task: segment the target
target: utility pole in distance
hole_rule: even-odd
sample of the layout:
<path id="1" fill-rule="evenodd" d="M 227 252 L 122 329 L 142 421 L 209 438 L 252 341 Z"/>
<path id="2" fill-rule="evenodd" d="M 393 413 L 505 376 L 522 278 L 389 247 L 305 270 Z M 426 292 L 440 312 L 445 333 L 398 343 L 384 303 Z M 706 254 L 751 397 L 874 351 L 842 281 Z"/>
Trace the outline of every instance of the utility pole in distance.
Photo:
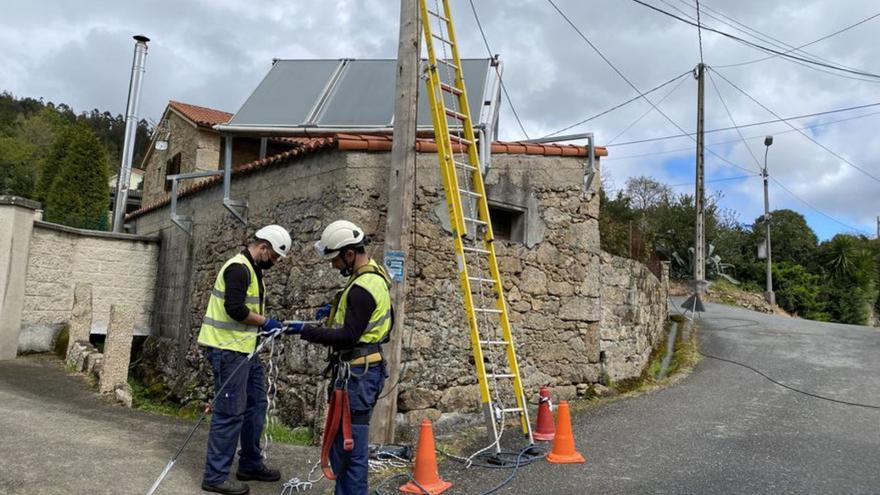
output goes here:
<path id="1" fill-rule="evenodd" d="M 373 415 L 374 425 L 370 432 L 371 442 L 382 444 L 394 443 L 403 328 L 405 320 L 406 276 L 413 203 L 415 189 L 412 179 L 416 163 L 416 145 L 417 107 L 419 79 L 418 74 L 421 35 L 419 20 L 419 11 L 416 0 L 401 0 L 399 40 L 395 92 L 395 107 L 385 235 L 384 258 L 393 280 L 391 296 L 394 307 L 394 324 L 384 354 L 387 362 L 389 375 L 383 393 L 384 397 L 377 402 Z"/>
<path id="2" fill-rule="evenodd" d="M 694 254 L 694 277 L 697 295 L 702 294 L 705 284 L 705 260 L 704 251 L 705 247 L 704 226 L 705 193 L 704 178 L 704 78 L 705 66 L 701 62 L 697 67 L 698 90 L 696 152 L 696 170 L 695 203 L 696 212 Z"/>
<path id="3" fill-rule="evenodd" d="M 762 172 L 764 191 L 764 212 L 766 257 L 766 285 L 765 298 L 770 305 L 775 305 L 775 294 L 773 290 L 770 229 L 770 219 L 768 185 L 768 179 L 767 156 L 770 147 L 773 143 L 773 136 L 766 136 L 764 141 L 765 149 L 764 167 Z"/>

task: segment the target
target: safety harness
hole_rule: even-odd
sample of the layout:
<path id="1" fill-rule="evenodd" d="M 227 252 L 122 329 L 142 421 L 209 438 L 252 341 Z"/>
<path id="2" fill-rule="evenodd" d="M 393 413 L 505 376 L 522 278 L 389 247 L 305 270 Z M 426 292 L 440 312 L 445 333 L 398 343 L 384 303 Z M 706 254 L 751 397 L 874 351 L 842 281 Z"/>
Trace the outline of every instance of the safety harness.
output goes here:
<path id="1" fill-rule="evenodd" d="M 352 375 L 351 361 L 381 352 L 381 345 L 390 340 L 390 329 L 379 343 L 359 344 L 352 349 L 338 350 L 328 348 L 327 366 L 324 371 L 324 376 L 333 376 L 331 387 L 328 391 L 329 401 L 325 423 L 320 462 L 322 471 L 327 479 L 334 480 L 347 469 L 347 462 L 343 463 L 338 473 L 334 473 L 329 462 L 330 451 L 341 428 L 343 437 L 343 449 L 350 453 L 354 447 L 348 383 Z M 344 288 L 336 293 L 333 299 L 329 321 L 333 321 L 341 298 L 359 277 L 368 274 L 381 275 L 390 289 L 390 281 L 383 271 L 372 265 L 365 265 L 356 271 Z M 364 367 L 364 375 L 369 368 L 370 364 L 365 358 Z M 393 328 L 394 314 L 392 306 L 391 313 L 391 328 Z"/>

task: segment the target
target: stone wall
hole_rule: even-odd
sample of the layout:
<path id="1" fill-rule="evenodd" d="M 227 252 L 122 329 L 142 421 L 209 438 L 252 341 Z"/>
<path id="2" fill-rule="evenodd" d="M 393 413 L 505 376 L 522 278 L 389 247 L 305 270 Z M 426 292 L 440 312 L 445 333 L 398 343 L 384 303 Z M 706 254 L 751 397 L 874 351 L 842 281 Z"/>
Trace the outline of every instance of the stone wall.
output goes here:
<path id="1" fill-rule="evenodd" d="M 611 255 L 603 252 L 601 256 L 601 295 L 602 301 L 600 346 L 603 353 L 606 375 L 610 380 L 618 381 L 640 376 L 658 340 L 663 338 L 668 310 L 667 303 L 669 288 L 669 263 L 661 264 L 662 275 L 660 280 L 644 265 L 636 261 Z"/>
<path id="2" fill-rule="evenodd" d="M 40 221 L 35 221 L 27 264 L 27 276 L 24 286 L 24 303 L 22 313 L 22 331 L 20 343 L 30 339 L 45 340 L 70 319 L 74 298 L 74 288 L 77 283 L 91 283 L 93 290 L 93 314 L 92 333 L 105 334 L 112 304 L 123 304 L 135 307 L 135 334 L 149 335 L 159 251 L 158 239 L 141 236 L 81 230 Z"/>
<path id="3" fill-rule="evenodd" d="M 177 153 L 181 153 L 181 172 L 192 171 L 197 161 L 197 156 L 200 140 L 200 131 L 198 127 L 181 117 L 173 111 L 169 111 L 166 121 L 169 130 L 167 150 L 152 149 L 146 161 L 142 166 L 145 172 L 142 204 L 147 205 L 158 201 L 167 196 L 165 188 L 166 164 Z"/>
<path id="4" fill-rule="evenodd" d="M 290 228 L 296 253 L 267 274 L 268 313 L 280 318 L 309 318 L 316 307 L 328 301 L 344 280 L 327 264 L 312 254 L 311 245 L 329 221 L 347 218 L 375 235 L 371 255 L 381 261 L 387 187 L 389 153 L 345 152 L 333 149 L 311 153 L 301 158 L 236 177 L 232 186 L 232 198 L 249 201 L 248 226 L 239 225 L 221 206 L 222 190 L 220 185 L 180 200 L 178 210 L 195 218 L 192 238 L 171 224 L 167 206 L 132 219 L 139 234 L 160 236 L 163 247 L 159 269 L 153 327 L 157 338 L 148 341 L 142 376 L 163 381 L 182 398 L 206 397 L 210 375 L 194 342 L 217 270 L 262 224 L 277 223 Z M 535 395 L 540 384 L 551 383 L 556 398 L 575 397 L 600 379 L 602 267 L 598 227 L 598 196 L 583 194 L 584 159 L 570 156 L 493 155 L 493 166 L 486 180 L 492 202 L 517 209 L 524 215 L 525 243 L 498 241 L 496 247 L 511 310 L 510 314 L 528 396 Z M 400 420 L 409 423 L 429 414 L 475 411 L 479 405 L 469 334 L 464 318 L 452 247 L 436 154 L 422 153 L 418 157 L 413 251 L 408 264 L 410 274 L 401 382 L 398 387 Z M 320 400 L 321 380 L 315 378 L 324 365 L 324 349 L 289 338 L 275 351 L 280 365 L 278 406 L 281 418 L 291 424 L 311 423 Z"/>

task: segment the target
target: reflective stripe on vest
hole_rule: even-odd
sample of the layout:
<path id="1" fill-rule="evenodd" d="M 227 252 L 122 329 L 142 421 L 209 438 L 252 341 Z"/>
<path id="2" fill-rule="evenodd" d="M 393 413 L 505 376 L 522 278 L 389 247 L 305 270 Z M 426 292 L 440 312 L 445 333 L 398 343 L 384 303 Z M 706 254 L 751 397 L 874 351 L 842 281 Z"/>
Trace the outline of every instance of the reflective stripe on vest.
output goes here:
<path id="1" fill-rule="evenodd" d="M 233 319 L 227 314 L 224 306 L 225 298 L 225 286 L 224 273 L 231 264 L 242 264 L 248 269 L 249 281 L 245 299 L 245 305 L 251 312 L 263 314 L 263 307 L 260 300 L 261 287 L 255 271 L 245 255 L 240 253 L 229 260 L 223 266 L 216 277 L 215 283 L 210 295 L 208 305 L 198 339 L 198 343 L 202 345 L 245 353 L 251 353 L 256 346 L 258 326 L 247 325 Z"/>
<path id="2" fill-rule="evenodd" d="M 344 324 L 347 305 L 347 296 L 352 286 L 356 285 L 368 291 L 374 300 L 376 306 L 365 329 L 358 342 L 367 344 L 374 343 L 381 343 L 390 331 L 392 323 L 392 308 L 389 290 L 391 285 L 390 278 L 384 269 L 374 261 L 370 259 L 370 263 L 351 276 L 338 301 L 337 306 L 333 312 L 333 322 L 335 327 L 340 327 Z M 368 273 L 362 273 L 366 266 L 370 267 Z"/>

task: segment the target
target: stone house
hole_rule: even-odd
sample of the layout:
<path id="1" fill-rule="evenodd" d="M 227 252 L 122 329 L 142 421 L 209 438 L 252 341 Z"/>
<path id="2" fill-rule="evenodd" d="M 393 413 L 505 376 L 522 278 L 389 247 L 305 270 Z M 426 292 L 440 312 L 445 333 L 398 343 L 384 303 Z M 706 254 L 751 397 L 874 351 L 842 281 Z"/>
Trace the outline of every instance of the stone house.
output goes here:
<path id="1" fill-rule="evenodd" d="M 587 148 L 580 146 L 494 142 L 492 164 L 486 182 L 499 240 L 496 244 L 528 396 L 534 395 L 541 384 L 552 384 L 557 399 L 583 395 L 591 384 L 639 376 L 664 327 L 666 314 L 666 280 L 658 280 L 644 265 L 602 253 L 599 246 L 598 195 L 585 185 Z M 210 178 L 181 190 L 177 209 L 194 220 L 191 236 L 171 223 L 168 198 L 145 207 L 128 217 L 138 234 L 161 238 L 151 337 L 147 343 L 142 377 L 164 382 L 181 398 L 206 397 L 209 374 L 195 341 L 217 269 L 262 225 L 275 222 L 288 228 L 299 251 L 267 275 L 268 313 L 283 318 L 308 318 L 343 282 L 337 273 L 312 253 L 311 245 L 329 221 L 348 218 L 375 236 L 371 255 L 382 261 L 391 142 L 387 135 L 335 133 L 320 137 L 290 138 L 292 149 L 236 167 L 232 176 L 231 195 L 248 203 L 247 225 L 238 222 L 222 208 L 222 177 Z M 441 418 L 440 427 L 478 409 L 480 403 L 458 283 L 435 145 L 430 139 L 419 139 L 407 310 L 400 384 L 388 384 L 399 396 L 399 423 L 413 425 L 426 416 Z M 317 376 L 324 365 L 324 350 L 290 339 L 273 350 L 278 370 L 278 414 L 288 424 L 312 424 L 319 415 L 324 384 Z M 596 148 L 597 158 L 607 154 L 603 148 Z"/>
<path id="2" fill-rule="evenodd" d="M 225 139 L 213 126 L 228 122 L 234 114 L 219 110 L 171 100 L 166 107 L 161 120 L 155 129 L 149 146 L 140 168 L 144 171 L 142 205 L 149 205 L 168 198 L 171 188 L 171 182 L 165 176 L 182 173 L 217 170 L 222 167 L 221 156 Z M 253 138 L 238 139 L 232 159 L 234 165 L 242 164 L 287 150 L 292 147 L 281 140 L 270 140 L 266 148 L 261 148 L 261 140 Z"/>

